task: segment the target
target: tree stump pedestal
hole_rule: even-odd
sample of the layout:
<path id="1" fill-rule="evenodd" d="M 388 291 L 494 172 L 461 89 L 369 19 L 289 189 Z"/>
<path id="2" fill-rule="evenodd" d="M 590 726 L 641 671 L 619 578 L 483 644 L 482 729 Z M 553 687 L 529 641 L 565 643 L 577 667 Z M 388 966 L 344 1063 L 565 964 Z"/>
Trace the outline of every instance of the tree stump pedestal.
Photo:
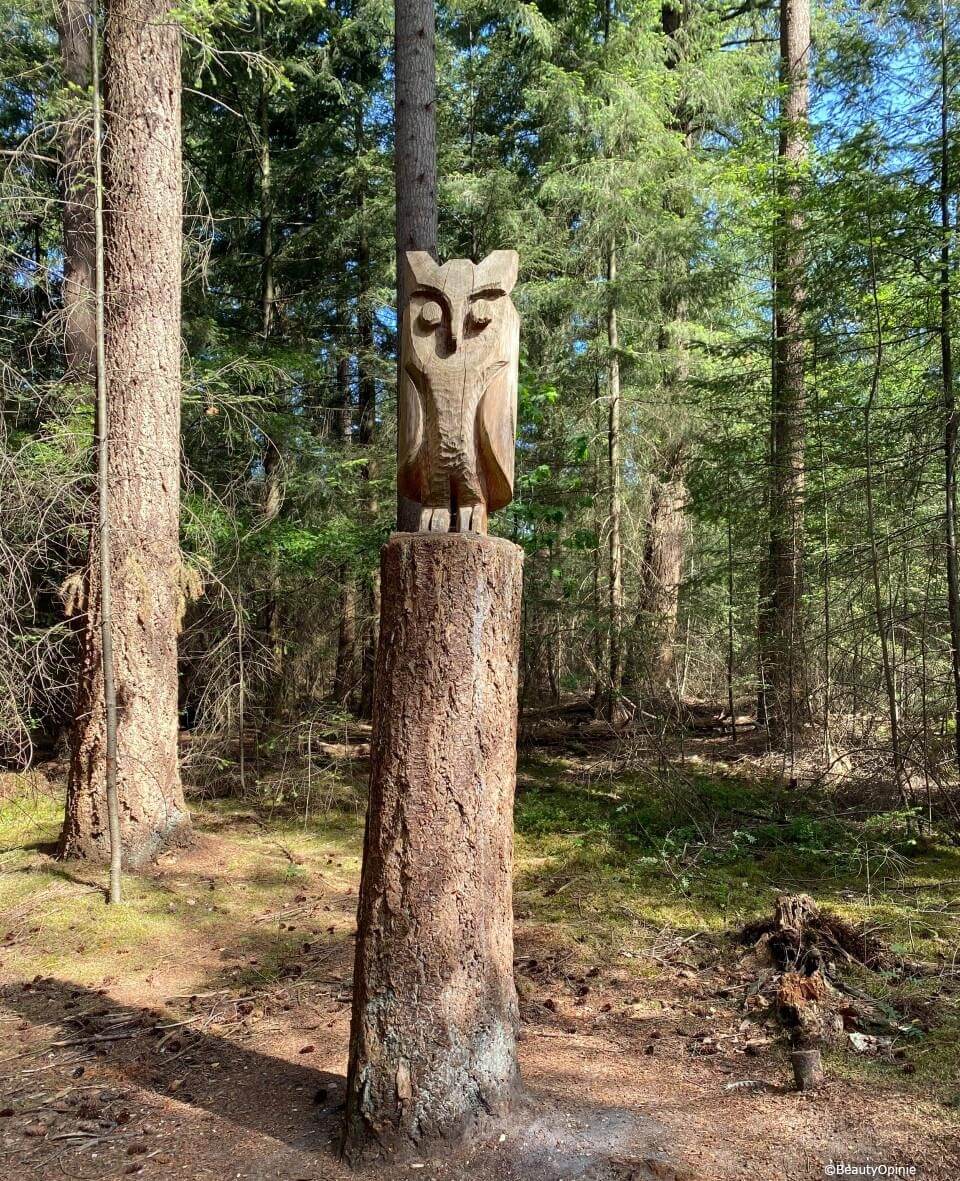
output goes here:
<path id="1" fill-rule="evenodd" d="M 522 550 L 505 540 L 471 533 L 393 534 L 381 554 L 382 607 L 374 705 L 370 787 L 360 896 L 343 1153 L 351 1162 L 419 1156 L 467 1142 L 499 1114 L 504 1114 L 520 1091 L 516 1052 L 517 1000 L 513 974 L 512 870 L 513 806 L 516 772 L 517 680 L 522 573 Z"/>

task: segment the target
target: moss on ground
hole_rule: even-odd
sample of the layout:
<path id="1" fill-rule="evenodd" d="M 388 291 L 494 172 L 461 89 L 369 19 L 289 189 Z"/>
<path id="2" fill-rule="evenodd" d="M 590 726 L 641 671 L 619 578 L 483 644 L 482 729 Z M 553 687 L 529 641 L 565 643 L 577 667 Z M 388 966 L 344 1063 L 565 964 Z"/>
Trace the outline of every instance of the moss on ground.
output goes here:
<path id="1" fill-rule="evenodd" d="M 643 952 L 665 932 L 680 938 L 705 931 L 718 958 L 734 954 L 720 937 L 771 911 L 777 893 L 803 890 L 852 921 L 866 923 L 901 956 L 932 965 L 929 973 L 902 980 L 872 972 L 857 983 L 903 1014 L 912 1075 L 902 1075 L 900 1066 L 843 1054 L 836 1071 L 887 1081 L 952 1103 L 960 1093 L 960 1011 L 951 970 L 958 959 L 960 848 L 926 837 L 919 841 L 902 812 L 840 812 L 827 795 L 786 789 L 774 783 L 679 769 L 611 773 L 587 762 L 553 757 L 522 762 L 516 804 L 516 908 L 518 919 L 559 944 L 580 944 L 596 958 L 630 952 L 640 974 L 660 970 Z M 199 849 L 165 859 L 162 873 L 126 877 L 124 907 L 104 907 L 102 874 L 87 867 L 57 864 L 49 855 L 60 821 L 60 796 L 40 777 L 6 778 L 0 812 L 0 967 L 5 980 L 53 974 L 95 986 L 187 966 L 192 988 L 269 984 L 291 972 L 319 932 L 330 946 L 346 947 L 352 934 L 362 837 L 361 797 L 354 768 L 328 795 L 337 805 L 305 817 L 295 789 L 263 806 L 232 800 L 194 804 Z M 309 900 L 310 914 L 285 914 L 298 896 Z"/>

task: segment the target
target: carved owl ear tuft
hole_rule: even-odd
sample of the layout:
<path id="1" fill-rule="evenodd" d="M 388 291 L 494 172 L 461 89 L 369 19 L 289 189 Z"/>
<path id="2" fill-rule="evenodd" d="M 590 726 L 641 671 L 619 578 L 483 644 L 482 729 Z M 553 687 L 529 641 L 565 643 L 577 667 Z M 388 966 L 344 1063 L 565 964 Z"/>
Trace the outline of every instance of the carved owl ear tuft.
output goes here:
<path id="1" fill-rule="evenodd" d="M 436 287 L 436 278 L 439 267 L 436 261 L 428 251 L 407 251 L 404 255 L 406 274 L 406 291 L 413 291 L 416 287 L 425 286 Z"/>
<path id="2" fill-rule="evenodd" d="M 509 294 L 515 286 L 518 276 L 519 256 L 515 250 L 498 250 L 492 252 L 476 266 L 475 288 L 481 289 L 489 287 L 500 290 L 505 294 Z"/>

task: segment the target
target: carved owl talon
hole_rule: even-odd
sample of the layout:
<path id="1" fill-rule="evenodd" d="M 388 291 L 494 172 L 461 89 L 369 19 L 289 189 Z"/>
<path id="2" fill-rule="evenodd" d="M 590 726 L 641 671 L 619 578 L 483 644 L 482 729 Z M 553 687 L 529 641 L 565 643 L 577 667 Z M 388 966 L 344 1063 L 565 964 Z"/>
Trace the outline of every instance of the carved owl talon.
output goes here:
<path id="1" fill-rule="evenodd" d="M 451 515 L 449 509 L 435 508 L 430 511 L 430 516 L 429 531 L 445 533 L 450 531 L 450 525 Z"/>
<path id="2" fill-rule="evenodd" d="M 487 534 L 487 515 L 485 505 L 472 505 L 458 508 L 457 532 L 473 532 L 483 534 Z"/>
<path id="3" fill-rule="evenodd" d="M 512 500 L 518 379 L 519 318 L 510 296 L 517 277 L 518 257 L 515 251 L 495 251 L 477 265 L 468 260 L 452 260 L 441 266 L 426 252 L 406 253 L 408 300 L 402 319 L 398 438 L 398 483 L 400 494 L 419 507 L 418 531 L 487 533 L 488 512 L 502 507 Z"/>

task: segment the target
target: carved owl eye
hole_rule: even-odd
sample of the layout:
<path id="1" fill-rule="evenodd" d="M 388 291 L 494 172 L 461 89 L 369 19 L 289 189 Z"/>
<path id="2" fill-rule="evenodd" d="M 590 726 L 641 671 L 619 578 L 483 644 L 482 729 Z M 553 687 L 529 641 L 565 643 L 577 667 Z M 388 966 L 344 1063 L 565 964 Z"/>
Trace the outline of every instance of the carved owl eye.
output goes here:
<path id="1" fill-rule="evenodd" d="M 473 303 L 471 307 L 470 314 L 471 323 L 478 328 L 482 328 L 488 325 L 493 318 L 494 311 L 491 301 L 485 299 L 481 299 Z"/>
<path id="2" fill-rule="evenodd" d="M 442 321 L 442 310 L 440 306 L 437 302 L 431 300 L 424 303 L 420 312 L 420 320 L 427 328 L 434 328 Z"/>

